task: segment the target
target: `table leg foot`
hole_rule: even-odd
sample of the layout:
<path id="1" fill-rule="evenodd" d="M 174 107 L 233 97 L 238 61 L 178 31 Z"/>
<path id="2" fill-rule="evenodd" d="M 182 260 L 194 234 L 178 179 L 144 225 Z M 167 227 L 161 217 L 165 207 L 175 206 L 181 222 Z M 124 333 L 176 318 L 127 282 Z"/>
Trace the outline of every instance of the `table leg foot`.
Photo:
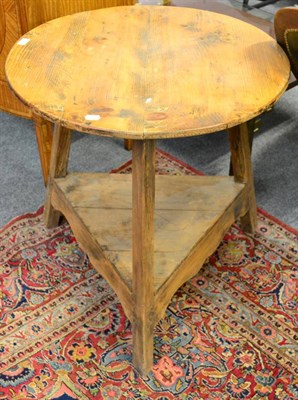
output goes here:
<path id="1" fill-rule="evenodd" d="M 142 321 L 138 318 L 136 322 L 132 325 L 133 345 L 133 364 L 140 374 L 144 376 L 148 374 L 151 369 L 153 365 L 153 328 L 148 327 L 148 320 L 142 320 Z"/>
<path id="2" fill-rule="evenodd" d="M 256 226 L 256 214 L 255 209 L 256 209 L 254 205 L 250 204 L 250 208 L 248 212 L 242 217 L 240 219 L 240 223 L 242 230 L 248 233 L 254 233 Z"/>
<path id="3" fill-rule="evenodd" d="M 61 213 L 53 208 L 52 204 L 51 206 L 50 193 L 49 196 L 47 196 L 44 207 L 44 211 L 43 215 L 44 221 L 45 226 L 50 229 L 51 228 L 57 227 L 59 224 Z"/>

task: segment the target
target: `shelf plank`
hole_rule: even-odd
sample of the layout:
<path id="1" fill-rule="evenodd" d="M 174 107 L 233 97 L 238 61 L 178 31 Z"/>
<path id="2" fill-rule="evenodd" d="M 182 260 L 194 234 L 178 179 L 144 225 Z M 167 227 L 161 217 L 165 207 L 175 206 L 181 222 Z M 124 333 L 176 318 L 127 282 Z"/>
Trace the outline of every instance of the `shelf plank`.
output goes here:
<path id="1" fill-rule="evenodd" d="M 156 175 L 156 190 L 155 209 L 162 210 L 191 210 L 212 211 L 221 210 L 223 205 L 231 202 L 244 186 L 235 182 L 233 177 L 221 176 L 178 176 Z M 132 205 L 132 186 L 130 174 L 81 173 L 71 173 L 64 178 L 56 181 L 74 207 L 118 209 L 131 209 Z"/>
<path id="2" fill-rule="evenodd" d="M 156 210 L 155 215 L 154 262 L 155 270 L 154 288 L 155 292 L 168 276 L 187 255 L 195 244 L 212 224 L 216 222 L 218 213 L 212 212 L 206 212 L 178 210 Z M 131 210 L 115 209 L 111 212 L 111 209 L 105 209 L 85 208 L 77 207 L 75 210 L 100 245 L 104 253 L 112 263 L 116 266 L 127 285 L 131 288 L 132 270 L 132 258 L 131 251 L 132 245 Z"/>
<path id="3" fill-rule="evenodd" d="M 244 184 L 234 182 L 233 177 L 177 176 L 156 176 L 156 199 L 154 220 L 155 224 L 154 241 L 154 289 L 156 293 L 164 284 L 197 244 L 224 213 L 244 189 Z M 67 201 L 96 241 L 107 258 L 117 269 L 122 279 L 131 291 L 132 285 L 132 230 L 131 219 L 132 213 L 131 176 L 120 174 L 82 173 L 75 173 L 55 180 L 60 191 L 64 193 Z"/>

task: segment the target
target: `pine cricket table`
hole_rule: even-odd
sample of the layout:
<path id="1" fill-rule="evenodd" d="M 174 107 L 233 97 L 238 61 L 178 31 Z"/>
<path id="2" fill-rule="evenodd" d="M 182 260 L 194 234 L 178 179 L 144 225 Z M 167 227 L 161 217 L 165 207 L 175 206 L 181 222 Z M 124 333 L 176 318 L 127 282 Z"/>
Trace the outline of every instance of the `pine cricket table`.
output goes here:
<path id="1" fill-rule="evenodd" d="M 36 113 L 55 123 L 49 180 L 44 211 L 45 221 L 48 227 L 57 226 L 61 212 L 67 219 L 78 241 L 96 268 L 116 292 L 127 316 L 132 324 L 134 365 L 142 373 L 147 373 L 153 364 L 153 329 L 162 317 L 175 291 L 198 271 L 207 257 L 216 249 L 228 228 L 239 218 L 244 230 L 253 231 L 256 219 L 256 206 L 246 122 L 261 113 L 277 101 L 286 88 L 290 72 L 288 60 L 274 40 L 264 32 L 242 21 L 219 14 L 190 8 L 145 6 L 115 7 L 76 14 L 51 21 L 30 31 L 15 44 L 10 53 L 6 65 L 6 74 L 10 85 L 19 98 Z M 210 133 L 228 129 L 234 176 L 155 176 L 155 139 L 186 137 Z M 71 129 L 95 135 L 133 139 L 133 175 L 95 173 L 67 173 Z"/>

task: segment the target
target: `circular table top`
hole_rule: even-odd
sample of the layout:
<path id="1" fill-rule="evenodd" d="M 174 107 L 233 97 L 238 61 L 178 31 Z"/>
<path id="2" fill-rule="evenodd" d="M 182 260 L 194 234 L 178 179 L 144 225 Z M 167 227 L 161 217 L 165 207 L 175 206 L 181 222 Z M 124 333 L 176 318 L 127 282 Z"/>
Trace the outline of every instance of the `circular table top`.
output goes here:
<path id="1" fill-rule="evenodd" d="M 145 139 L 190 136 L 218 131 L 246 121 L 259 114 L 273 104 L 282 94 L 286 88 L 290 72 L 290 67 L 286 55 L 270 36 L 251 25 L 225 15 L 189 8 L 150 6 L 138 6 L 116 7 L 80 13 L 53 20 L 30 31 L 14 45 L 7 59 L 6 68 L 7 79 L 18 97 L 36 112 L 54 122 L 59 120 L 65 127 L 89 133 L 135 139 Z"/>

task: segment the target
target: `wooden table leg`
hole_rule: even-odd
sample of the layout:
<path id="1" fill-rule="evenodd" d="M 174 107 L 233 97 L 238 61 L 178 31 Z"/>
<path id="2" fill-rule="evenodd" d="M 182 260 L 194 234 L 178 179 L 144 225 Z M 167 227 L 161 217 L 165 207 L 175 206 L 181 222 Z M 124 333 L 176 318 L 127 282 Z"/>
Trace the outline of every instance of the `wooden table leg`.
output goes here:
<path id="1" fill-rule="evenodd" d="M 133 243 L 132 247 L 133 255 L 133 275 L 132 279 L 133 299 L 133 319 L 132 323 L 133 341 L 133 363 L 140 373 L 145 374 L 150 370 L 153 364 L 153 332 L 155 320 L 154 281 L 153 257 L 154 245 L 154 211 L 155 189 L 155 140 L 134 140 L 133 145 L 132 212 L 132 221 Z"/>
<path id="2" fill-rule="evenodd" d="M 37 143 L 39 154 L 40 162 L 45 186 L 47 186 L 48 179 L 50 166 L 50 161 L 52 142 L 52 123 L 37 115 L 33 115 L 33 120 L 35 124 L 35 130 Z"/>
<path id="3" fill-rule="evenodd" d="M 246 183 L 248 191 L 248 199 L 249 207 L 247 212 L 240 220 L 242 229 L 248 232 L 253 232 L 256 225 L 256 203 L 252 168 L 251 161 L 251 152 L 249 140 L 249 133 L 247 123 L 243 123 L 228 130 L 230 143 L 232 165 L 234 178 L 236 182 Z"/>
<path id="4" fill-rule="evenodd" d="M 132 149 L 132 140 L 130 139 L 125 139 L 124 142 L 124 146 L 126 150 L 131 151 Z"/>
<path id="5" fill-rule="evenodd" d="M 44 217 L 45 225 L 49 228 L 57 226 L 61 215 L 58 211 L 54 209 L 51 203 L 52 184 L 54 179 L 60 177 L 65 177 L 67 173 L 68 162 L 71 140 L 71 131 L 57 123 L 54 127 L 53 140 L 51 152 L 51 158 L 49 174 L 49 179 L 47 188 L 46 195 L 44 210 Z"/>
<path id="6" fill-rule="evenodd" d="M 252 151 L 254 136 L 259 130 L 259 128 L 261 120 L 260 116 L 258 117 L 256 117 L 248 121 L 247 122 L 248 133 L 249 143 L 250 153 L 252 153 Z M 229 175 L 232 176 L 233 176 L 233 169 L 232 162 L 230 159 L 230 164 Z"/>

